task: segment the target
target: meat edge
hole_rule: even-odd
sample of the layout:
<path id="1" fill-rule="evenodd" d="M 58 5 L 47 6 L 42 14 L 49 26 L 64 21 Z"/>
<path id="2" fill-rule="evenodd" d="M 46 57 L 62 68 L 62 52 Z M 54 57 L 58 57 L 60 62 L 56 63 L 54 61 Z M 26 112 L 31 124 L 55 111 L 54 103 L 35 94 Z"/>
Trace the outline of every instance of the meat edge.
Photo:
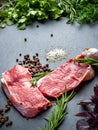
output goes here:
<path id="1" fill-rule="evenodd" d="M 47 103 L 47 107 L 46 107 L 45 105 L 43 109 L 43 107 L 41 108 L 39 109 L 41 110 L 37 109 L 36 110 L 34 109 L 33 108 L 31 113 L 31 109 L 27 108 L 26 107 L 24 111 L 24 107 L 19 104 L 17 104 L 13 103 L 13 101 L 11 99 L 9 91 L 7 86 L 8 86 L 4 78 L 1 78 L 1 84 L 3 88 L 5 93 L 9 99 L 12 103 L 15 108 L 16 109 L 20 112 L 21 115 L 25 117 L 30 118 L 37 116 L 41 111 L 46 110 L 46 108 L 50 106 L 53 105 L 49 102 Z M 43 94 L 43 96 L 44 96 L 44 95 Z"/>

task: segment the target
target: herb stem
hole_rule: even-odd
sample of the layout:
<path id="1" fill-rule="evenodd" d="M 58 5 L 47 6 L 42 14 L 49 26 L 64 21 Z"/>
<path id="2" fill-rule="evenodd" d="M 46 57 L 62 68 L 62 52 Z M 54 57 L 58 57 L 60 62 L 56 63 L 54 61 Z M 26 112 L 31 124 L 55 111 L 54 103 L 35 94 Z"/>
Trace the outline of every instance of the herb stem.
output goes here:
<path id="1" fill-rule="evenodd" d="M 31 83 L 32 81 L 32 85 L 36 85 L 37 81 L 41 78 L 49 74 L 51 72 L 47 71 L 45 72 L 36 73 L 33 77 Z"/>
<path id="2" fill-rule="evenodd" d="M 62 94 L 61 98 L 56 100 L 55 103 L 55 107 L 51 113 L 49 117 L 45 118 L 45 119 L 48 123 L 48 125 L 45 124 L 43 129 L 39 128 L 39 130 L 57 130 L 57 129 L 61 123 L 62 123 L 64 119 L 67 114 L 66 108 L 67 110 L 68 103 L 75 95 L 76 94 L 73 90 L 68 97 L 66 92 L 63 94 Z"/>
<path id="3" fill-rule="evenodd" d="M 96 66 L 98 66 L 98 60 L 91 58 L 83 58 L 79 59 L 74 59 L 78 62 L 88 64 Z"/>

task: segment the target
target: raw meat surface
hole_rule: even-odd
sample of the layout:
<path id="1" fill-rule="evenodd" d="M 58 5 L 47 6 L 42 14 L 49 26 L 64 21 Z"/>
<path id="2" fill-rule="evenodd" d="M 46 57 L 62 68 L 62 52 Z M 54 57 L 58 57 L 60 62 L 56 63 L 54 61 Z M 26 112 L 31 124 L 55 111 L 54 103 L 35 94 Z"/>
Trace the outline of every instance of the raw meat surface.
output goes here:
<path id="1" fill-rule="evenodd" d="M 66 63 L 62 65 L 53 71 L 48 75 L 42 78 L 37 82 L 37 86 L 39 89 L 44 95 L 44 96 L 48 97 L 52 97 L 56 98 L 60 96 L 60 95 L 66 91 L 69 91 L 75 88 L 84 80 L 86 80 L 86 76 L 90 75 L 88 74 L 91 72 L 93 72 L 90 78 L 88 77 L 88 79 L 90 79 L 94 77 L 94 71 L 91 67 L 90 65 L 80 63 L 76 62 L 72 59 L 69 59 Z"/>
<path id="2" fill-rule="evenodd" d="M 28 117 L 32 117 L 36 116 L 39 112 L 45 109 L 49 106 L 51 106 L 51 105 L 50 101 L 45 98 L 39 90 L 38 88 L 31 87 L 31 75 L 27 68 L 25 68 L 19 65 L 14 66 L 11 70 L 6 71 L 2 74 L 2 78 L 1 80 L 3 88 L 6 94 L 10 100 L 16 108 L 23 116 Z"/>

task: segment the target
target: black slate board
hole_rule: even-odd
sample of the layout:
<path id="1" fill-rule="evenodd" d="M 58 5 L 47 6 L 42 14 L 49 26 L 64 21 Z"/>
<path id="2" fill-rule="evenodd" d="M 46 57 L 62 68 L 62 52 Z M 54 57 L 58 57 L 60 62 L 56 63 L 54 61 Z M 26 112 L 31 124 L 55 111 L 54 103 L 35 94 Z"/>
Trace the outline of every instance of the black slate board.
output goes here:
<path id="1" fill-rule="evenodd" d="M 53 69 L 64 63 L 67 59 L 71 57 L 75 57 L 78 54 L 85 48 L 93 47 L 98 48 L 98 23 L 91 25 L 85 25 L 81 26 L 77 24 L 70 25 L 66 24 L 67 19 L 63 18 L 59 21 L 49 21 L 45 23 L 37 23 L 37 22 L 30 26 L 28 26 L 26 30 L 17 30 L 16 26 L 11 26 L 4 29 L 0 29 L 0 77 L 1 79 L 1 74 L 6 70 L 10 68 L 14 65 L 16 64 L 16 58 L 19 58 L 19 53 L 25 54 L 29 53 L 32 57 L 37 51 L 39 54 L 40 58 L 43 65 L 47 63 L 45 59 L 45 56 L 46 52 L 52 49 L 57 47 L 64 48 L 66 49 L 68 53 L 66 59 L 63 60 L 58 62 L 53 63 L 49 63 L 51 68 Z M 76 130 L 76 122 L 78 118 L 74 116 L 77 112 L 81 111 L 81 107 L 76 104 L 81 100 L 86 99 L 88 99 L 92 94 L 93 96 L 93 86 L 95 86 L 98 82 L 98 77 L 96 73 L 96 77 L 91 81 L 89 81 L 80 85 L 76 96 L 69 103 L 67 111 L 68 111 L 68 114 L 65 119 L 61 126 L 57 129 L 60 130 Z M 45 122 L 43 118 L 49 116 L 49 115 L 53 108 L 51 108 L 45 111 L 40 113 L 36 118 L 30 119 L 28 120 L 20 115 L 14 107 L 12 107 L 8 114 L 10 118 L 13 122 L 13 125 L 8 127 L 4 126 L 0 128 L 0 130 L 38 130 L 39 127 L 43 128 Z M 6 103 L 6 99 L 7 99 L 2 89 L 1 84 L 0 86 L 0 108 L 4 107 Z M 24 39 L 26 38 L 28 39 L 25 43 Z M 36 27 L 37 24 L 39 24 L 39 28 Z M 53 34 L 53 37 L 51 37 L 51 34 Z"/>

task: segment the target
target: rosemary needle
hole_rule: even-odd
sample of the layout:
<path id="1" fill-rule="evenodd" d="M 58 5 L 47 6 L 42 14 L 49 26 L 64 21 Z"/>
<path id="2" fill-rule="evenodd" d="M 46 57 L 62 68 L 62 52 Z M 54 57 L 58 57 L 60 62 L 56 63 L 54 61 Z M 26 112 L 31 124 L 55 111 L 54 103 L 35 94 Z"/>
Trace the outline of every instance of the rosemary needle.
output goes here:
<path id="1" fill-rule="evenodd" d="M 45 119 L 48 123 L 48 125 L 45 124 L 43 129 L 41 128 L 38 129 L 41 130 L 56 130 L 58 126 L 62 123 L 67 113 L 66 110 L 67 106 L 69 101 L 74 97 L 75 93 L 73 90 L 69 96 L 67 96 L 67 93 L 62 94 L 61 98 L 56 100 L 55 105 L 56 105 L 54 109 L 51 113 L 49 117 L 45 118 Z"/>
<path id="2" fill-rule="evenodd" d="M 88 64 L 96 66 L 98 66 L 98 60 L 91 58 L 82 58 L 78 59 L 74 59 L 78 62 Z"/>

